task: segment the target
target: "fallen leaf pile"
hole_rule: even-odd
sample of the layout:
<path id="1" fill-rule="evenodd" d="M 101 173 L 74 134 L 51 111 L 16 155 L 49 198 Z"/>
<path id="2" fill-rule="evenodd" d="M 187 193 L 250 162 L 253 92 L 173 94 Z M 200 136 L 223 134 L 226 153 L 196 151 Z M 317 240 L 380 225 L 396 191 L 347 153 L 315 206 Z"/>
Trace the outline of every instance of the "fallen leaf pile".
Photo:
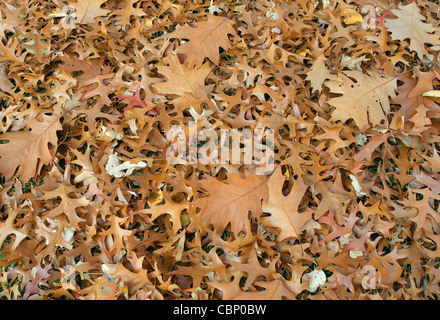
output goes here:
<path id="1" fill-rule="evenodd" d="M 440 8 L 438 1 L 302 0 L 273 1 L 143 0 L 10 0 L 0 1 L 0 295 L 2 299 L 166 299 L 227 299 L 439 299 L 440 290 L 440 137 Z M 274 131 L 274 171 L 259 175 L 256 164 L 211 162 L 171 163 L 166 156 L 172 141 L 167 137 L 178 127 L 186 128 L 196 120 L 198 129 L 263 131 L 268 128 Z M 245 146 L 239 145 L 234 152 L 243 155 Z"/>

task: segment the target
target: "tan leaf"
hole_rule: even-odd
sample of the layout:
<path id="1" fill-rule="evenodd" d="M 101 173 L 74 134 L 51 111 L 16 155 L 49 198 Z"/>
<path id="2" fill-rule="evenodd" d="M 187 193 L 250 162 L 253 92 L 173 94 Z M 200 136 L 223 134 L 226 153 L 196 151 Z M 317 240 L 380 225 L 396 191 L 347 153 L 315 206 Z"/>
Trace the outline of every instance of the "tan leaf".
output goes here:
<path id="1" fill-rule="evenodd" d="M 306 80 L 311 82 L 311 87 L 313 91 L 317 91 L 321 92 L 322 88 L 322 85 L 326 79 L 330 79 L 333 77 L 332 76 L 325 66 L 325 58 L 324 54 L 321 54 L 315 61 L 309 72 L 307 74 Z"/>
<path id="2" fill-rule="evenodd" d="M 352 159 L 359 162 L 364 160 L 365 159 L 366 159 L 371 162 L 372 155 L 375 150 L 383 143 L 388 139 L 389 135 L 388 133 L 382 134 L 384 133 L 377 133 L 371 137 L 369 142 L 357 153 L 352 157 Z"/>
<path id="3" fill-rule="evenodd" d="M 173 33 L 173 37 L 190 40 L 186 42 L 178 48 L 177 52 L 186 55 L 186 60 L 190 67 L 194 67 L 199 68 L 206 57 L 216 64 L 219 64 L 219 47 L 222 47 L 226 51 L 231 48 L 231 46 L 228 34 L 235 36 L 237 35 L 233 26 L 233 21 L 226 17 L 224 17 L 209 15 L 207 21 L 195 22 L 194 27 L 186 26 L 182 27 Z"/>
<path id="4" fill-rule="evenodd" d="M 431 24 L 423 22 L 426 18 L 421 14 L 416 2 L 415 0 L 411 3 L 406 5 L 400 4 L 398 8 L 390 11 L 397 16 L 397 19 L 386 19 L 384 24 L 390 33 L 393 40 L 398 40 L 403 41 L 406 39 L 410 39 L 410 43 L 409 48 L 415 51 L 421 60 L 428 53 L 424 45 L 426 43 L 434 45 L 432 46 L 440 45 L 440 36 L 435 33 L 438 29 Z"/>
<path id="5" fill-rule="evenodd" d="M 0 136 L 0 139 L 9 141 L 8 143 L 0 144 L 0 172 L 5 175 L 7 180 L 14 176 L 15 170 L 18 168 L 16 175 L 25 183 L 31 178 L 40 173 L 42 166 L 50 163 L 54 157 L 58 139 L 56 133 L 61 127 L 58 116 L 49 116 L 43 115 L 43 121 L 39 121 L 35 119 L 27 120 L 31 131 L 27 132 L 22 131 L 18 132 L 9 132 Z"/>
<path id="6" fill-rule="evenodd" d="M 385 120 L 390 108 L 389 97 L 395 97 L 395 91 L 397 87 L 397 77 L 392 77 L 385 75 L 381 75 L 375 72 L 369 72 L 368 75 L 358 71 L 344 71 L 340 76 L 342 80 L 329 80 L 324 83 L 333 93 L 342 94 L 340 97 L 331 98 L 327 103 L 336 108 L 331 115 L 333 120 L 340 120 L 344 122 L 353 118 L 360 129 L 365 129 L 370 122 L 373 126 L 379 124 Z"/>
<path id="7" fill-rule="evenodd" d="M 24 226 L 20 229 L 16 229 L 14 225 L 15 219 L 18 213 L 16 210 L 8 210 L 8 217 L 5 222 L 0 222 L 0 247 L 9 235 L 14 234 L 15 238 L 14 243 L 11 250 L 15 250 L 17 248 L 21 241 L 23 241 L 27 236 L 28 231 L 28 227 Z"/>
<path id="8" fill-rule="evenodd" d="M 91 202 L 84 196 L 76 199 L 69 196 L 70 193 L 76 191 L 75 187 L 65 184 L 61 184 L 54 190 L 45 192 L 39 199 L 45 200 L 61 198 L 60 204 L 53 209 L 47 212 L 45 216 L 49 218 L 59 218 L 60 215 L 66 215 L 70 223 L 75 229 L 79 230 L 79 223 L 85 220 L 77 216 L 76 210 L 80 207 L 85 207 Z"/>
<path id="9" fill-rule="evenodd" d="M 169 65 L 158 65 L 158 72 L 166 77 L 168 81 L 153 84 L 152 87 L 156 89 L 158 94 L 169 95 L 177 95 L 178 97 L 172 100 L 172 103 L 179 107 L 182 110 L 194 107 L 195 110 L 200 113 L 201 111 L 199 106 L 201 102 L 209 102 L 205 90 L 205 80 L 211 71 L 211 68 L 208 63 L 203 64 L 199 69 L 195 69 L 186 64 L 181 64 L 177 56 L 175 55 L 170 55 L 165 60 Z"/>
<path id="10" fill-rule="evenodd" d="M 111 11 L 109 10 L 101 8 L 101 5 L 107 1 L 105 0 L 78 0 L 75 2 L 71 2 L 68 4 L 76 9 L 75 14 L 76 18 L 75 22 L 81 24 L 87 24 L 94 23 L 96 17 L 105 16 Z"/>
<path id="11" fill-rule="evenodd" d="M 234 174 L 229 177 L 229 184 L 221 182 L 214 178 L 199 181 L 202 187 L 210 193 L 210 197 L 200 199 L 200 205 L 202 209 L 201 215 L 205 225 L 213 224 L 215 228 L 218 232 L 222 232 L 230 222 L 231 224 L 231 231 L 237 234 L 241 231 L 247 230 L 248 214 L 251 210 L 253 217 L 259 217 L 262 213 L 262 202 L 268 199 L 268 189 L 265 178 L 252 174 L 248 174 L 246 178 L 240 178 L 238 175 Z"/>
<path id="12" fill-rule="evenodd" d="M 270 213 L 270 216 L 266 216 L 262 218 L 262 223 L 266 226 L 281 228 L 277 240 L 282 241 L 287 238 L 299 238 L 299 232 L 301 232 L 305 225 L 312 217 L 312 210 L 307 210 L 301 213 L 298 212 L 301 201 L 308 187 L 302 180 L 301 177 L 294 181 L 291 189 L 287 195 L 283 195 L 283 188 L 285 181 L 285 176 L 282 175 L 281 170 L 279 166 L 269 179 L 267 183 L 269 191 L 269 197 L 267 202 L 262 205 L 263 212 Z"/>

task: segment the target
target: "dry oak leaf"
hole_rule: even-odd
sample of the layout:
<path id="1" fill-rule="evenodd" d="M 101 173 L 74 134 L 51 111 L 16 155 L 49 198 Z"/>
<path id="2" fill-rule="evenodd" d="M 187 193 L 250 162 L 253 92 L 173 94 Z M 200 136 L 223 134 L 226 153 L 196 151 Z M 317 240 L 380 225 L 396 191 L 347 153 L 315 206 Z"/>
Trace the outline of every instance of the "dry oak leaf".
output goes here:
<path id="1" fill-rule="evenodd" d="M 9 62 L 10 64 L 10 68 L 11 68 L 16 65 L 23 65 L 25 61 L 25 56 L 26 56 L 28 52 L 27 51 L 23 52 L 20 51 L 22 50 L 16 50 L 21 48 L 18 47 L 19 43 L 19 42 L 16 37 L 16 39 L 12 41 L 13 42 L 9 44 L 9 48 L 0 41 L 0 62 Z"/>
<path id="2" fill-rule="evenodd" d="M 369 72 L 368 75 L 358 71 L 344 71 L 340 76 L 341 80 L 329 80 L 324 83 L 329 88 L 332 93 L 342 94 L 342 96 L 331 98 L 327 103 L 335 108 L 331 116 L 334 121 L 340 120 L 344 122 L 352 118 L 360 129 L 364 129 L 368 126 L 369 122 L 374 126 L 379 124 L 386 119 L 386 115 L 390 109 L 389 97 L 393 98 L 396 96 L 395 91 L 397 87 L 397 77 L 391 77 L 387 75 L 383 75 L 373 72 Z"/>
<path id="3" fill-rule="evenodd" d="M 257 252 L 255 248 L 253 248 L 249 255 L 247 263 L 242 263 L 245 261 L 232 261 L 228 263 L 233 267 L 233 271 L 240 271 L 246 273 L 246 281 L 243 287 L 245 290 L 252 286 L 252 285 L 257 278 L 264 277 L 268 281 L 273 279 L 272 275 L 277 273 L 276 264 L 279 263 L 279 257 L 275 257 L 271 259 L 270 265 L 266 268 L 261 265 L 259 261 Z"/>
<path id="4" fill-rule="evenodd" d="M 410 130 L 410 134 L 416 135 L 420 135 L 425 131 L 429 129 L 430 129 L 432 123 L 430 119 L 427 114 L 429 110 L 423 103 L 416 108 L 415 109 L 416 113 L 409 119 L 407 120 L 415 124 L 414 125 Z"/>
<path id="5" fill-rule="evenodd" d="M 14 174 L 18 166 L 17 174 L 22 181 L 26 182 L 40 172 L 42 166 L 50 163 L 55 155 L 55 151 L 58 139 L 55 131 L 61 130 L 61 126 L 58 116 L 51 116 L 43 115 L 43 121 L 41 122 L 35 119 L 28 120 L 28 124 L 31 130 L 27 132 L 22 131 L 18 132 L 9 132 L 0 136 L 0 139 L 10 141 L 5 144 L 0 144 L 0 172 L 4 175 L 6 180 L 9 180 Z"/>
<path id="6" fill-rule="evenodd" d="M 298 62 L 304 62 L 304 57 L 296 53 L 286 50 L 279 46 L 275 44 L 271 44 L 271 46 L 265 52 L 264 59 L 276 69 L 282 70 L 287 67 L 289 61 Z"/>
<path id="7" fill-rule="evenodd" d="M 217 281 L 207 282 L 208 285 L 221 291 L 222 300 L 231 300 L 241 293 L 242 291 L 239 285 L 240 280 L 241 282 L 241 277 L 234 277 L 234 279 L 230 282 Z"/>
<path id="8" fill-rule="evenodd" d="M 437 180 L 431 177 L 425 173 L 424 172 L 420 172 L 418 173 L 413 173 L 413 175 L 416 179 L 416 180 L 422 184 L 427 186 L 428 187 L 435 193 L 440 194 L 440 182 Z"/>
<path id="9" fill-rule="evenodd" d="M 76 12 L 74 13 L 74 17 L 76 17 L 75 23 L 83 24 L 87 24 L 94 23 L 96 17 L 105 16 L 110 12 L 110 10 L 102 9 L 101 6 L 107 0 L 78 0 L 75 2 L 69 2 L 69 6 L 70 5 L 75 8 Z"/>
<path id="10" fill-rule="evenodd" d="M 61 201 L 57 207 L 51 210 L 44 215 L 44 216 L 52 219 L 60 217 L 59 216 L 64 214 L 68 219 L 71 225 L 74 229 L 79 230 L 79 223 L 86 220 L 79 217 L 76 212 L 77 208 L 86 206 L 91 202 L 84 196 L 77 198 L 72 198 L 68 195 L 72 193 L 77 194 L 78 190 L 73 186 L 65 184 L 60 184 L 56 189 L 49 191 L 45 192 L 40 198 L 42 200 L 47 200 L 57 198 L 61 198 Z"/>
<path id="11" fill-rule="evenodd" d="M 301 232 L 305 225 L 312 217 L 313 210 L 308 210 L 302 213 L 299 213 L 299 206 L 304 195 L 308 187 L 302 180 L 300 176 L 294 183 L 288 195 L 283 195 L 283 188 L 285 180 L 285 176 L 282 175 L 281 168 L 279 166 L 269 179 L 267 183 L 269 192 L 269 197 L 267 202 L 263 204 L 262 211 L 272 214 L 266 217 L 262 217 L 262 223 L 266 226 L 277 227 L 281 229 L 281 231 L 278 236 L 277 241 L 282 241 L 287 238 L 299 238 L 299 232 Z"/>
<path id="12" fill-rule="evenodd" d="M 126 4 L 124 8 L 119 7 L 119 8 L 113 11 L 111 15 L 116 15 L 120 19 L 119 23 L 125 30 L 126 26 L 130 25 L 130 21 L 134 15 L 134 17 L 142 17 L 146 15 L 146 13 L 142 8 L 138 7 L 134 7 L 138 1 L 140 7 L 140 2 L 137 0 L 127 0 L 129 1 L 122 2 L 120 3 Z"/>
<path id="13" fill-rule="evenodd" d="M 204 102 L 211 103 L 207 96 L 205 89 L 205 80 L 211 71 L 211 68 L 208 63 L 204 64 L 197 70 L 185 63 L 181 64 L 178 57 L 175 55 L 170 55 L 164 61 L 168 62 L 168 65 L 157 65 L 158 73 L 165 75 L 168 80 L 164 82 L 156 83 L 152 85 L 156 90 L 158 94 L 169 95 L 178 95 L 179 97 L 172 100 L 172 103 L 182 110 L 182 111 L 193 106 L 198 113 L 201 113 L 200 103 Z"/>
<path id="14" fill-rule="evenodd" d="M 40 282 L 50 276 L 49 270 L 52 269 L 52 263 L 48 264 L 44 269 L 40 264 L 37 265 L 35 278 L 31 281 L 27 282 L 25 287 L 25 291 L 23 295 L 20 299 L 21 300 L 27 300 L 30 295 L 33 294 L 43 295 L 44 291 L 40 288 L 41 283 Z"/>
<path id="15" fill-rule="evenodd" d="M 325 80 L 328 79 L 332 79 L 333 76 L 330 73 L 326 67 L 325 62 L 325 55 L 321 54 L 315 61 L 312 66 L 310 70 L 307 73 L 306 81 L 310 81 L 311 83 L 312 92 L 315 92 L 317 89 L 320 93 L 322 90 L 322 86 Z"/>
<path id="16" fill-rule="evenodd" d="M 199 199 L 200 203 L 202 219 L 203 224 L 207 225 L 212 224 L 218 232 L 222 232 L 230 222 L 231 224 L 231 232 L 237 234 L 241 231 L 247 231 L 248 212 L 251 211 L 253 216 L 258 218 L 262 213 L 262 201 L 267 201 L 268 197 L 268 189 L 266 177 L 260 177 L 254 174 L 248 174 L 246 178 L 240 178 L 237 174 L 229 175 L 229 184 L 224 183 L 214 178 L 199 181 L 202 187 L 210 193 L 210 197 Z"/>
<path id="17" fill-rule="evenodd" d="M 41 252 L 48 255 L 54 254 L 58 247 L 62 247 L 68 250 L 73 250 L 72 241 L 74 234 L 75 230 L 69 228 L 69 222 L 65 219 L 51 219 L 47 217 L 41 218 L 38 216 L 36 216 L 36 226 L 35 233 L 37 234 L 46 240 L 46 246 Z"/>
<path id="18" fill-rule="evenodd" d="M 141 269 L 133 272 L 128 269 L 121 263 L 115 264 L 103 264 L 102 269 L 106 275 L 110 275 L 117 278 L 129 287 L 129 292 L 133 291 L 134 292 L 142 288 L 148 289 L 153 291 L 152 298 L 158 298 L 162 300 L 160 293 L 158 293 L 151 282 L 149 277 L 148 270 L 144 269 Z"/>
<path id="19" fill-rule="evenodd" d="M 372 155 L 377 148 L 382 144 L 387 141 L 388 137 L 389 137 L 389 133 L 385 133 L 377 132 L 378 133 L 374 133 L 369 142 L 357 153 L 351 158 L 356 162 L 360 162 L 366 159 L 371 162 Z"/>
<path id="20" fill-rule="evenodd" d="M 86 288 L 81 291 L 81 298 L 85 300 L 116 300 L 118 291 L 119 291 L 119 287 L 116 282 L 118 279 L 113 280 L 113 278 L 108 277 L 102 277 L 93 282 L 90 286 Z M 103 267 L 107 265 L 103 265 Z"/>
<path id="21" fill-rule="evenodd" d="M 234 298 L 234 300 L 283 300 L 283 298 L 287 298 L 291 300 L 295 299 L 296 294 L 289 290 L 289 289 L 286 285 L 286 281 L 283 277 L 269 282 L 262 281 L 256 282 L 257 286 L 265 288 L 265 290 L 254 292 L 243 292 Z"/>
<path id="22" fill-rule="evenodd" d="M 227 278 L 225 265 L 215 252 L 215 250 L 211 250 L 208 254 L 206 259 L 199 258 L 195 261 L 193 261 L 192 265 L 187 267 L 181 266 L 177 266 L 177 270 L 170 272 L 170 274 L 175 275 L 185 275 L 190 276 L 193 280 L 193 288 L 196 288 L 200 286 L 204 277 L 209 273 L 217 273 L 221 279 L 226 280 Z"/>
<path id="23" fill-rule="evenodd" d="M 10 81 L 8 77 L 8 73 L 9 73 L 7 65 L 0 65 L 0 90 L 5 91 L 3 92 L 7 93 L 14 89 L 14 84 Z"/>
<path id="24" fill-rule="evenodd" d="M 116 249 L 116 252 L 120 252 L 120 250 L 124 249 L 124 242 L 125 238 L 130 237 L 133 233 L 133 231 L 122 228 L 121 225 L 125 223 L 129 219 L 126 217 L 122 218 L 118 217 L 114 214 L 112 214 L 109 219 L 110 221 L 110 227 L 100 234 L 111 238 L 107 244 L 111 247 L 110 250 Z"/>
<path id="25" fill-rule="evenodd" d="M 85 88 L 83 94 L 80 99 L 80 101 L 84 101 L 97 95 L 101 98 L 98 105 L 110 105 L 111 101 L 108 95 L 110 91 L 115 88 L 111 84 L 109 85 L 106 83 L 112 78 L 114 78 L 114 74 L 111 72 L 111 68 L 107 65 L 103 66 L 101 59 L 94 59 L 89 62 L 74 60 L 74 63 L 79 62 L 73 66 L 69 66 L 65 69 L 71 68 L 75 68 L 84 71 L 84 73 L 77 77 L 78 85 L 79 88 Z"/>
<path id="26" fill-rule="evenodd" d="M 18 213 L 16 210 L 9 210 L 8 214 L 8 218 L 4 222 L 0 222 L 0 245 L 1 247 L 3 243 L 10 234 L 15 234 L 15 238 L 14 243 L 12 247 L 12 251 L 16 251 L 15 250 L 22 240 L 23 241 L 28 235 L 28 227 L 24 226 L 20 229 L 16 229 L 14 226 L 14 222 L 16 217 Z"/>
<path id="27" fill-rule="evenodd" d="M 435 146 L 434 145 L 431 152 L 432 156 L 424 155 L 422 153 L 422 155 L 425 160 L 424 164 L 423 162 L 423 167 L 433 169 L 436 171 L 440 166 L 440 156 Z"/>
<path id="28" fill-rule="evenodd" d="M 440 217 L 438 212 L 433 209 L 430 198 L 438 201 L 440 198 L 439 194 L 433 192 L 427 188 L 422 189 L 409 190 L 408 194 L 408 198 L 398 202 L 406 208 L 415 208 L 418 214 L 412 215 L 412 214 L 405 217 L 412 221 L 416 224 L 416 233 L 422 229 L 428 229 L 428 226 L 426 220 L 430 219 L 436 222 L 437 224 L 440 223 Z M 417 193 L 423 196 L 422 200 L 418 200 Z"/>
<path id="29" fill-rule="evenodd" d="M 394 40 L 404 41 L 406 39 L 410 39 L 410 43 L 409 48 L 415 51 L 420 59 L 423 59 L 423 56 L 428 54 L 428 53 L 424 46 L 425 43 L 432 44 L 433 46 L 440 45 L 439 34 L 432 34 L 438 29 L 431 24 L 422 22 L 425 18 L 420 12 L 415 1 L 407 5 L 399 5 L 398 9 L 392 10 L 391 11 L 398 19 L 387 19 L 384 25 L 391 34 L 391 38 Z"/>
<path id="30" fill-rule="evenodd" d="M 298 294 L 307 288 L 308 284 L 306 283 L 301 283 L 301 278 L 303 273 L 307 268 L 302 266 L 299 264 L 296 266 L 292 267 L 292 275 L 290 280 L 288 281 L 280 275 L 275 275 L 277 279 L 270 281 L 259 281 L 255 283 L 256 286 L 264 288 L 265 290 L 253 292 L 251 291 L 247 291 L 243 292 L 234 298 L 234 300 L 283 300 L 283 298 L 287 298 L 291 300 L 294 300 Z"/>
<path id="31" fill-rule="evenodd" d="M 219 47 L 222 47 L 226 51 L 231 48 L 231 44 L 227 34 L 230 34 L 236 37 L 237 35 L 233 26 L 234 22 L 227 18 L 217 16 L 209 15 L 207 21 L 198 22 L 194 24 L 194 27 L 184 26 L 177 30 L 172 35 L 174 38 L 187 39 L 190 41 L 186 42 L 177 49 L 177 52 L 186 56 L 186 60 L 190 67 L 194 67 L 199 68 L 203 62 L 205 57 L 209 58 L 213 62 L 218 65 L 219 61 Z"/>
<path id="32" fill-rule="evenodd" d="M 150 209 L 142 209 L 137 211 L 136 213 L 141 215 L 146 214 L 151 214 L 151 217 L 148 217 L 149 221 L 154 221 L 158 217 L 164 214 L 169 214 L 172 220 L 173 224 L 173 229 L 176 235 L 182 226 L 181 220 L 182 212 L 188 208 L 188 203 L 184 202 L 179 203 L 172 200 L 172 198 L 165 194 L 165 200 L 166 200 L 164 204 L 159 204 L 149 203 Z"/>
<path id="33" fill-rule="evenodd" d="M 354 225 L 359 218 L 356 216 L 357 210 L 356 206 L 350 213 L 348 219 L 343 227 L 339 226 L 335 220 L 334 211 L 330 208 L 328 216 L 323 216 L 317 221 L 322 224 L 323 223 L 327 224 L 333 228 L 332 232 L 326 235 L 321 241 L 325 242 L 329 242 L 334 239 L 344 235 L 352 233 L 352 229 Z"/>

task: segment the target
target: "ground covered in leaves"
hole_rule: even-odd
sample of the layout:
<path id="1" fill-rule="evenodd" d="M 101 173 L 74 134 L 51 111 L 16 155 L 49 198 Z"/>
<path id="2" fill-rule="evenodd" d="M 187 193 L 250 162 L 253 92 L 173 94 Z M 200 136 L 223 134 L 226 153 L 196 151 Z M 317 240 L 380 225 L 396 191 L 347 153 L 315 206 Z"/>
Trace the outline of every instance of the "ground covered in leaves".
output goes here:
<path id="1" fill-rule="evenodd" d="M 0 2 L 0 243 L 1 247 L 0 296 L 4 299 L 435 299 L 439 298 L 440 219 L 439 92 L 440 9 L 438 1 L 302 0 L 295 1 L 61 0 L 8 0 Z M 166 136 L 177 126 L 185 127 L 197 120 L 198 129 L 274 130 L 274 172 L 257 175 L 257 165 L 217 163 L 173 164 L 166 160 L 171 141 Z"/>

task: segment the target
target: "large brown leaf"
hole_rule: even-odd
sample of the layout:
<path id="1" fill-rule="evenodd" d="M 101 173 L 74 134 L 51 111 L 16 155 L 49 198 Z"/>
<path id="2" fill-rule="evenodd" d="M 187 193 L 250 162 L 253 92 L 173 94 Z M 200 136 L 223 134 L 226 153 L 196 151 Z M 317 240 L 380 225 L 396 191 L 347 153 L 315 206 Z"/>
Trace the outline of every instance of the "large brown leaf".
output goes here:
<path id="1" fill-rule="evenodd" d="M 234 22 L 226 17 L 223 17 L 209 15 L 207 21 L 194 23 L 194 27 L 185 26 L 174 32 L 173 37 L 190 40 L 179 47 L 178 52 L 186 56 L 186 60 L 191 67 L 194 66 L 197 68 L 202 64 L 205 57 L 209 58 L 214 63 L 218 64 L 219 60 L 219 47 L 222 47 L 225 51 L 232 47 L 231 46 L 228 34 L 236 35 L 235 29 L 233 27 Z"/>
<path id="2" fill-rule="evenodd" d="M 377 125 L 386 120 L 386 116 L 390 110 L 389 97 L 395 97 L 395 91 L 397 87 L 397 77 L 392 77 L 374 72 L 370 72 L 367 74 L 357 71 L 344 71 L 340 76 L 340 80 L 331 80 L 324 83 L 329 88 L 332 93 L 343 94 L 339 97 L 331 98 L 327 103 L 336 108 L 332 114 L 332 120 L 340 120 L 344 122 L 353 118 L 359 128 L 365 129 L 370 122 L 373 126 Z"/>
<path id="3" fill-rule="evenodd" d="M 210 195 L 208 198 L 204 198 L 200 201 L 202 220 L 205 225 L 212 224 L 218 232 L 222 232 L 230 222 L 231 224 L 231 231 L 237 234 L 241 231 L 245 231 L 247 228 L 249 210 L 253 216 L 258 218 L 262 213 L 262 201 L 266 201 L 268 197 L 268 189 L 265 177 L 261 177 L 253 174 L 248 174 L 246 178 L 240 178 L 238 175 L 234 174 L 229 177 L 229 183 L 224 183 L 214 178 L 206 180 L 201 180 L 200 183 L 204 189 L 208 191 Z"/>
<path id="4" fill-rule="evenodd" d="M 76 9 L 75 15 L 76 17 L 75 23 L 83 24 L 87 24 L 94 23 L 96 17 L 104 16 L 111 11 L 101 8 L 101 6 L 106 0 L 78 0 L 75 2 L 70 2 L 69 4 Z"/>
<path id="5" fill-rule="evenodd" d="M 433 45 L 433 46 L 440 45 L 440 35 L 433 33 L 439 30 L 431 24 L 422 21 L 426 19 L 420 12 L 416 2 L 415 1 L 406 5 L 400 4 L 398 8 L 391 11 L 398 19 L 387 19 L 384 24 L 390 33 L 393 40 L 398 40 L 403 41 L 409 38 L 410 42 L 409 48 L 415 51 L 419 57 L 419 59 L 423 59 L 428 52 L 425 48 L 425 43 Z"/>
<path id="6" fill-rule="evenodd" d="M 299 234 L 303 229 L 306 222 L 312 219 L 313 210 L 307 210 L 301 213 L 299 211 L 299 207 L 308 187 L 302 180 L 301 177 L 293 182 L 293 185 L 288 194 L 284 195 L 283 190 L 286 179 L 282 174 L 281 167 L 278 167 L 271 177 L 268 180 L 269 197 L 267 202 L 262 205 L 263 212 L 270 213 L 270 216 L 266 216 L 262 218 L 262 223 L 266 226 L 280 228 L 280 232 L 278 236 L 278 241 L 282 241 L 287 238 L 299 238 Z"/>
<path id="7" fill-rule="evenodd" d="M 50 164 L 55 154 L 55 150 L 57 145 L 57 137 L 56 132 L 62 128 L 58 116 L 49 116 L 43 115 L 43 121 L 32 119 L 28 121 L 30 130 L 29 132 L 9 132 L 0 136 L 0 140 L 7 140 L 9 143 L 0 144 L 0 172 L 5 175 L 7 180 L 13 177 L 16 169 L 18 168 L 16 175 L 19 176 L 22 181 L 26 182 L 39 173 L 43 165 Z"/>
<path id="8" fill-rule="evenodd" d="M 205 86 L 205 80 L 211 71 L 211 68 L 208 63 L 203 64 L 200 68 L 196 70 L 186 63 L 181 64 L 177 56 L 175 55 L 170 55 L 164 62 L 168 62 L 168 65 L 158 65 L 158 72 L 166 76 L 167 81 L 153 84 L 153 89 L 154 87 L 159 95 L 176 95 L 172 101 L 179 109 L 184 110 L 193 107 L 196 111 L 200 112 L 200 103 L 204 102 L 211 103 L 207 96 Z"/>

